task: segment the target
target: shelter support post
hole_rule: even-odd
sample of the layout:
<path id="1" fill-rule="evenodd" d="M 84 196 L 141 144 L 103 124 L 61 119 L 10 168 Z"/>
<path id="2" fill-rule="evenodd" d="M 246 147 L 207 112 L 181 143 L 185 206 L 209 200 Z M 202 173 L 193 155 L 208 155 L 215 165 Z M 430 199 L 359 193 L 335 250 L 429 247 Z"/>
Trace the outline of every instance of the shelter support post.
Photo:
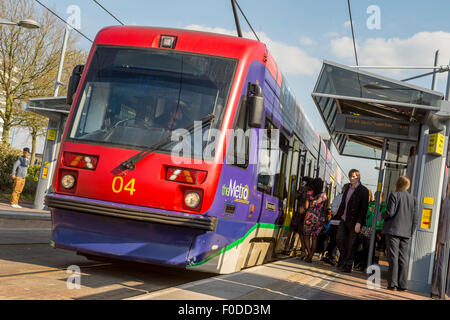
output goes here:
<path id="1" fill-rule="evenodd" d="M 444 128 L 440 133 L 444 135 L 445 139 L 439 154 L 430 153 L 430 135 L 434 133 L 425 125 L 423 126 L 418 149 L 416 170 L 414 174 L 414 188 L 411 189 L 412 194 L 418 201 L 418 208 L 417 217 L 418 223 L 417 230 L 411 239 L 410 246 L 410 254 L 408 270 L 408 288 L 415 291 L 426 292 L 430 291 L 432 281 L 436 243 L 442 195 L 448 143 L 449 132 L 448 128 L 449 122 L 447 122 Z"/>
<path id="2" fill-rule="evenodd" d="M 367 266 L 371 266 L 373 261 L 373 253 L 375 249 L 376 226 L 379 218 L 380 213 L 379 209 L 381 192 L 383 184 L 384 173 L 385 167 L 385 162 L 387 146 L 387 140 L 388 139 L 384 138 L 383 147 L 380 162 L 380 167 L 377 186 L 377 190 L 375 198 L 375 205 L 374 214 L 372 220 L 372 230 L 370 240 L 369 253 L 368 257 Z"/>
<path id="3" fill-rule="evenodd" d="M 45 195 L 49 192 L 52 185 L 52 179 L 57 158 L 62 135 L 64 129 L 65 119 L 63 115 L 60 114 L 55 117 L 49 119 L 47 134 L 43 154 L 43 158 L 35 197 L 34 206 L 35 209 L 45 209 L 44 201 Z"/>

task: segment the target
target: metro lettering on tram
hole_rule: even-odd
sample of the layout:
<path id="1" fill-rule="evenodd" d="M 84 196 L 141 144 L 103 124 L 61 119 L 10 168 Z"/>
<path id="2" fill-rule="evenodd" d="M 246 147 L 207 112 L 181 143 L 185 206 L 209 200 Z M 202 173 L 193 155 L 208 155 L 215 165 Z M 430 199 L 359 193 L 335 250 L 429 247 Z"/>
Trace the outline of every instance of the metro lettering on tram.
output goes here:
<path id="1" fill-rule="evenodd" d="M 52 213 L 52 243 L 54 247 L 77 251 L 81 255 L 106 257 L 186 268 L 217 273 L 228 273 L 269 261 L 279 254 L 289 254 L 299 245 L 291 240 L 290 223 L 296 205 L 295 193 L 303 176 L 319 177 L 325 180 L 328 194 L 332 196 L 344 182 L 344 175 L 323 141 L 311 125 L 264 44 L 257 41 L 224 35 L 184 30 L 130 26 L 105 27 L 97 34 L 85 66 L 77 66 L 72 75 L 67 99 L 72 106 L 62 140 L 51 193 L 47 194 L 46 201 Z M 192 136 L 181 149 L 179 139 L 173 139 L 175 132 L 186 132 Z M 247 133 L 242 139 L 228 133 L 237 129 Z"/>

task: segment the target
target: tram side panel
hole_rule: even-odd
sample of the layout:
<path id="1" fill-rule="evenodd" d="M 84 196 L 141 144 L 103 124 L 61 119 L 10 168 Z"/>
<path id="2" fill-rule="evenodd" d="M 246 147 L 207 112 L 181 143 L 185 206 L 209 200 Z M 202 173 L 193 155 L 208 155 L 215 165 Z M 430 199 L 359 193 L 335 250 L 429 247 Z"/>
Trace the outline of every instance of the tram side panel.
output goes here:
<path id="1" fill-rule="evenodd" d="M 268 181 L 261 181 L 262 175 L 273 183 L 274 177 L 270 172 L 270 168 L 263 168 L 267 163 L 261 163 L 261 154 L 268 151 L 262 143 L 265 133 L 260 130 L 250 130 L 248 149 L 248 164 L 233 163 L 237 158 L 229 154 L 238 147 L 231 145 L 235 142 L 230 139 L 227 149 L 227 162 L 223 167 L 216 192 L 214 203 L 210 211 L 215 213 L 219 217 L 218 221 L 217 232 L 226 239 L 222 245 L 216 246 L 209 240 L 216 235 L 208 233 L 197 236 L 189 254 L 188 268 L 196 270 L 223 273 L 238 271 L 243 268 L 261 264 L 271 260 L 280 227 L 280 221 L 281 215 L 278 198 L 261 190 L 263 183 Z M 264 76 L 267 72 L 266 67 L 258 61 L 254 61 L 249 67 L 241 94 L 241 102 L 246 90 L 246 83 L 251 82 L 264 83 Z M 234 129 L 249 129 L 236 126 L 239 116 L 239 112 L 244 112 L 245 105 L 241 104 L 235 116 L 235 122 Z M 263 119 L 263 124 L 267 115 L 268 105 L 265 100 L 266 113 Z M 270 159 L 278 161 L 277 156 Z M 276 168 L 277 161 L 271 165 Z"/>

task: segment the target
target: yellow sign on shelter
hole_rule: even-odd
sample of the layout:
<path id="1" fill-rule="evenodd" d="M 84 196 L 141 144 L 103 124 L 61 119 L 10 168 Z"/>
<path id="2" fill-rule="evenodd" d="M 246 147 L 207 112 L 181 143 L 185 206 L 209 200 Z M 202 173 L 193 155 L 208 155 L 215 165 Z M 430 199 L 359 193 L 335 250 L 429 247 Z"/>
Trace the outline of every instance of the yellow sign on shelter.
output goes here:
<path id="1" fill-rule="evenodd" d="M 429 135 L 429 140 L 427 152 L 429 154 L 437 155 L 439 156 L 443 155 L 444 147 L 445 137 L 443 134 L 439 133 L 434 133 Z"/>
<path id="2" fill-rule="evenodd" d="M 50 129 L 48 131 L 48 140 L 50 140 L 55 141 L 56 137 L 56 130 Z"/>
<path id="3" fill-rule="evenodd" d="M 430 209 L 424 208 L 422 212 L 421 228 L 425 229 L 429 229 L 431 228 L 432 210 L 433 209 Z"/>

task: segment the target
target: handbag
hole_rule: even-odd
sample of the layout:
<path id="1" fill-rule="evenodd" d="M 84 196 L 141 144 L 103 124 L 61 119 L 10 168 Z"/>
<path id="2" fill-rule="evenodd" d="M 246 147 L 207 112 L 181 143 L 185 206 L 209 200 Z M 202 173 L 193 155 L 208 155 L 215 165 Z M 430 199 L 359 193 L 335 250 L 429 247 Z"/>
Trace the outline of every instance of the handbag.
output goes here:
<path id="1" fill-rule="evenodd" d="M 366 238 L 370 238 L 371 236 L 372 231 L 372 227 L 363 226 L 360 231 L 360 236 Z"/>

